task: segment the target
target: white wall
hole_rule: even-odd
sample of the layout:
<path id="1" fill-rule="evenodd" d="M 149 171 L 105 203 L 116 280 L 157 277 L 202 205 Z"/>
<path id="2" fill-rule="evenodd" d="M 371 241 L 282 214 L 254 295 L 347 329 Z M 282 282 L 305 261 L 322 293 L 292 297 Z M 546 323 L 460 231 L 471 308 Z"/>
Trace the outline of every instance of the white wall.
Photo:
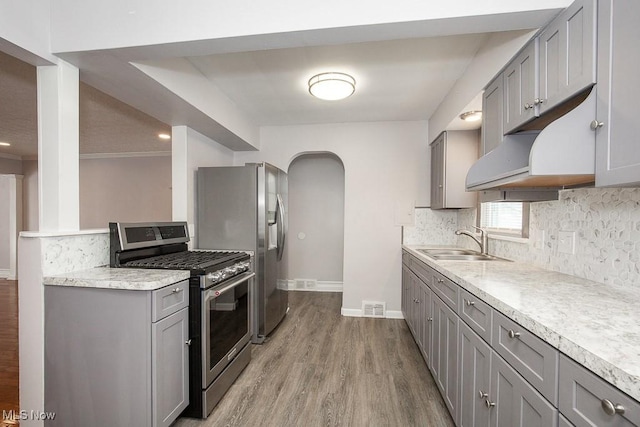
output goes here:
<path id="1" fill-rule="evenodd" d="M 172 130 L 172 213 L 173 221 L 188 221 L 192 238 L 192 244 L 196 247 L 194 223 L 196 213 L 195 208 L 197 192 L 195 179 L 198 167 L 221 166 L 233 166 L 233 152 L 207 137 L 185 126 L 174 126 Z"/>
<path id="2" fill-rule="evenodd" d="M 285 250 L 287 269 L 286 278 L 290 280 L 297 279 L 311 279 L 324 282 L 343 282 L 345 171 L 341 162 L 334 154 L 308 154 L 297 158 L 291 164 L 288 171 L 288 215 L 288 238 Z"/>
<path id="3" fill-rule="evenodd" d="M 3 277 L 3 271 L 8 272 L 10 265 L 10 219 L 11 215 L 10 190 L 10 184 L 9 175 L 4 175 L 0 174 L 0 277 Z"/>
<path id="4" fill-rule="evenodd" d="M 23 173 L 22 166 L 22 160 L 18 158 L 19 159 L 5 158 L 0 156 L 0 174 L 16 174 L 20 175 Z"/>
<path id="5" fill-rule="evenodd" d="M 427 152 L 427 122 L 377 122 L 344 124 L 276 127 L 266 127 L 261 129 L 261 151 L 256 153 L 236 153 L 235 164 L 243 164 L 247 161 L 267 161 L 285 170 L 298 154 L 308 152 L 330 152 L 336 154 L 344 164 L 345 174 L 345 220 L 343 314 L 361 315 L 362 300 L 385 301 L 391 316 L 400 316 L 401 245 L 401 227 L 395 223 L 395 213 L 397 204 L 403 206 L 424 203 L 427 197 L 426 177 L 428 173 Z"/>
<path id="6" fill-rule="evenodd" d="M 110 221 L 119 222 L 171 221 L 171 156 L 163 156 L 80 159 L 80 229 L 107 228 Z"/>

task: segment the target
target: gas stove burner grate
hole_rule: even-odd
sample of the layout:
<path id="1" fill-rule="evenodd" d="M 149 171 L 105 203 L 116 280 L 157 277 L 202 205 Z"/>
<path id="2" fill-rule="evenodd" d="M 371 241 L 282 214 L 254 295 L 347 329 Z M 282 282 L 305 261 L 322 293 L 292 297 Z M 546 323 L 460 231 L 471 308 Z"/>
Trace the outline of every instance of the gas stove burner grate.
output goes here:
<path id="1" fill-rule="evenodd" d="M 184 251 L 168 254 L 155 256 L 126 262 L 123 266 L 126 267 L 147 268 L 170 269 L 189 270 L 210 269 L 218 265 L 228 263 L 229 261 L 240 260 L 248 256 L 243 252 L 223 252 L 201 251 Z"/>

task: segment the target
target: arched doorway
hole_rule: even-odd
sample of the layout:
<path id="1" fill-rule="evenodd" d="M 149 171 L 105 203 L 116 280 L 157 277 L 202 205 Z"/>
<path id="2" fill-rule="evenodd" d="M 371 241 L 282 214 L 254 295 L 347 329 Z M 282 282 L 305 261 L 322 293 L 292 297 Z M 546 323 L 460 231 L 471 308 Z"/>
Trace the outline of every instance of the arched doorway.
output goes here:
<path id="1" fill-rule="evenodd" d="M 285 276 L 288 280 L 290 290 L 328 291 L 342 292 L 343 278 L 344 240 L 344 190 L 345 174 L 343 162 L 333 153 L 305 153 L 295 158 L 290 165 L 288 171 L 289 190 L 288 195 L 288 243 L 285 251 L 287 271 Z"/>

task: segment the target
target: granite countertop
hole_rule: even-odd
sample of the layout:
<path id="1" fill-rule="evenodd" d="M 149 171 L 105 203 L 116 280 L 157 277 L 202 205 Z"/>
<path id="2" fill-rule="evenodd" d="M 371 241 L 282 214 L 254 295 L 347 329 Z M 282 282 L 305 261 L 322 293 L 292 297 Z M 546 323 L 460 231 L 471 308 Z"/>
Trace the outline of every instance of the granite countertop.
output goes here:
<path id="1" fill-rule="evenodd" d="M 98 267 L 89 269 L 82 270 L 51 276 L 44 277 L 44 284 L 50 286 L 58 286 L 77 287 L 134 290 L 150 291 L 158 289 L 189 278 L 191 272 L 182 270 L 169 270 L 122 268 Z"/>
<path id="2" fill-rule="evenodd" d="M 551 271 L 520 262 L 496 261 L 437 261 L 424 255 L 416 250 L 433 246 L 402 246 L 413 255 L 505 315 L 537 335 L 545 341 L 637 400 L 640 400 L 640 311 L 637 306 L 640 301 L 640 289 L 603 284 L 569 275 Z"/>

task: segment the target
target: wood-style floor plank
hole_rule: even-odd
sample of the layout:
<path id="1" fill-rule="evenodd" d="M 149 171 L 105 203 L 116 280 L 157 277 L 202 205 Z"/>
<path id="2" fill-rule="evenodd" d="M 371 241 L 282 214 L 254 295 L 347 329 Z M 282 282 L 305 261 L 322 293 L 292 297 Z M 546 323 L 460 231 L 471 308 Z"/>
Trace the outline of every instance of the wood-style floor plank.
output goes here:
<path id="1" fill-rule="evenodd" d="M 0 278 L 0 427 L 14 426 L 19 425 L 17 421 L 3 419 L 1 415 L 5 411 L 19 411 L 19 367 L 18 344 L 18 294 L 17 281 L 11 281 Z"/>
<path id="2" fill-rule="evenodd" d="M 454 424 L 404 320 L 341 317 L 340 312 L 342 297 L 341 293 L 289 292 L 290 313 L 265 344 L 252 347 L 252 361 L 206 420 L 180 418 L 175 427 L 252 426 L 324 426 L 419 426 L 450 427 Z"/>

